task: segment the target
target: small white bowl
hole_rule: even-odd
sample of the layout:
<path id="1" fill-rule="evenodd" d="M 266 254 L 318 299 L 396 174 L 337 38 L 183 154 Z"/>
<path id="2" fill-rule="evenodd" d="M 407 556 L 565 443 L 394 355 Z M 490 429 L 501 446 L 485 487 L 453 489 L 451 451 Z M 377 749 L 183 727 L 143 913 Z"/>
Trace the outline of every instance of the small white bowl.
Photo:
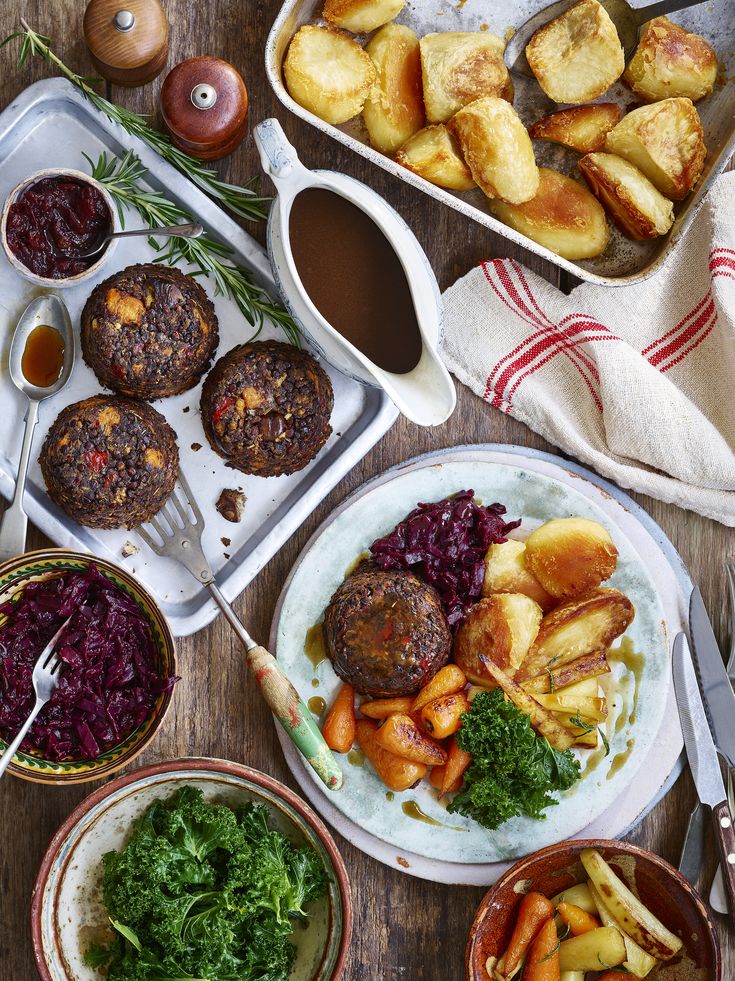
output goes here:
<path id="1" fill-rule="evenodd" d="M 72 287 L 95 275 L 109 260 L 117 245 L 117 239 L 112 239 L 96 261 L 87 269 L 73 276 L 58 278 L 49 278 L 35 274 L 22 263 L 11 250 L 7 241 L 7 223 L 10 207 L 30 186 L 45 178 L 65 176 L 70 177 L 93 186 L 102 196 L 110 213 L 111 231 L 115 232 L 120 230 L 116 207 L 111 196 L 105 187 L 88 175 L 78 170 L 66 168 L 49 168 L 32 173 L 16 186 L 7 196 L 0 219 L 0 237 L 5 254 L 12 266 L 26 279 L 38 285 L 56 289 Z"/>

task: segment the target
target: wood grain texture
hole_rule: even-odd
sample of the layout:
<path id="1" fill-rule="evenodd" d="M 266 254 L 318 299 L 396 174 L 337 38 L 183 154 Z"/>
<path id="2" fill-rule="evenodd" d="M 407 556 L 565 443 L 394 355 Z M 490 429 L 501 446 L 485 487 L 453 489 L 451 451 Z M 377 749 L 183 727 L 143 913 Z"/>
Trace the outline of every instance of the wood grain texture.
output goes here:
<path id="1" fill-rule="evenodd" d="M 171 65 L 194 55 L 212 54 L 230 61 L 243 75 L 251 97 L 250 125 L 276 114 L 307 166 L 334 168 L 360 178 L 380 192 L 409 222 L 429 255 L 443 288 L 484 258 L 511 254 L 556 282 L 556 272 L 534 256 L 514 248 L 452 210 L 406 186 L 286 113 L 270 90 L 262 67 L 264 42 L 280 0 L 217 0 L 209 4 L 166 0 L 171 29 Z M 462 981 L 465 938 L 484 889 L 437 885 L 411 878 L 380 864 L 336 836 L 351 877 L 356 914 L 352 948 L 345 978 L 375 981 Z M 272 719 L 246 667 L 242 646 L 221 617 L 205 631 L 179 643 L 182 679 L 163 733 L 137 763 L 188 755 L 206 755 L 235 760 L 266 771 L 299 791 L 284 764 Z M 277 595 L 295 558 L 313 530 L 348 493 L 386 468 L 416 454 L 458 444 L 495 441 L 551 449 L 531 431 L 461 389 L 454 418 L 435 430 L 421 430 L 403 419 L 329 496 L 235 603 L 236 609 L 254 638 L 266 640 Z M 0 921 L 0 981 L 31 981 L 35 977 L 27 921 L 32 886 L 43 851 L 63 818 L 91 789 L 56 790 L 6 778 L 0 787 Z M 723 560 L 735 557 L 735 532 L 696 515 L 640 496 L 636 497 L 668 535 L 703 592 L 721 642 L 729 642 Z M 64 59 L 82 73 L 91 69 L 81 32 L 83 0 L 3 0 L 3 32 L 15 27 L 22 13 L 33 27 L 51 36 Z M 676 864 L 695 793 L 689 773 L 629 838 Z M 15 70 L 13 49 L 0 51 L 0 105 L 4 105 L 32 81 L 48 74 L 47 66 L 33 63 L 21 72 Z M 223 177 L 240 183 L 258 171 L 257 156 L 250 135 L 237 152 L 217 165 Z M 138 89 L 113 89 L 113 97 L 143 112 L 155 113 L 160 81 Z M 717 917 L 724 954 L 723 980 L 735 978 L 735 934 Z M 709 889 L 716 854 L 710 835 L 707 865 L 701 883 Z M 28 546 L 41 547 L 46 539 L 32 530 Z M 263 241 L 263 225 L 248 228 Z"/>

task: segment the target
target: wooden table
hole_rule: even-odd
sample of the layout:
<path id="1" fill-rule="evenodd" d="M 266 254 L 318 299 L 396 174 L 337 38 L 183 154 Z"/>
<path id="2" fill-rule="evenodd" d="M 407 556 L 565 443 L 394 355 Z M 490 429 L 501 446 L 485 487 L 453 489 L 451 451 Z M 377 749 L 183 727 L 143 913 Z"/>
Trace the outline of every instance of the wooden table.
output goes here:
<path id="1" fill-rule="evenodd" d="M 404 216 L 424 245 L 443 289 L 483 258 L 512 254 L 555 281 L 555 270 L 383 172 L 289 115 L 269 89 L 262 65 L 264 40 L 278 9 L 280 0 L 216 0 L 210 3 L 164 0 L 172 28 L 170 66 L 195 54 L 213 54 L 231 61 L 242 73 L 249 87 L 252 123 L 276 114 L 307 166 L 329 167 L 349 173 L 374 187 Z M 336 835 L 351 877 L 356 917 L 346 978 L 379 981 L 457 981 L 464 978 L 463 953 L 467 932 L 484 889 L 430 884 L 381 865 Z M 297 788 L 286 767 L 268 711 L 246 672 L 241 648 L 221 618 L 204 631 L 179 643 L 184 676 L 162 734 L 135 765 L 188 755 L 212 756 L 245 762 Z M 436 430 L 420 429 L 402 418 L 355 470 L 336 488 L 235 603 L 236 609 L 255 637 L 267 638 L 274 605 L 285 577 L 310 533 L 348 493 L 391 465 L 422 452 L 464 443 L 501 442 L 554 450 L 528 428 L 496 411 L 460 386 L 457 410 L 449 422 Z M 31 981 L 35 974 L 28 929 L 28 907 L 37 867 L 53 832 L 68 813 L 93 787 L 67 789 L 43 788 L 11 778 L 0 787 L 1 892 L 0 981 Z M 735 554 L 735 532 L 689 512 L 640 496 L 636 497 L 668 535 L 702 590 L 722 644 L 729 643 L 722 562 Z M 11 31 L 23 15 L 33 28 L 52 37 L 56 51 L 77 71 L 93 74 L 81 34 L 82 0 L 4 0 L 3 33 Z M 676 865 L 694 795 L 688 770 L 662 802 L 629 837 Z M 4 106 L 27 85 L 49 73 L 46 65 L 36 63 L 17 71 L 14 62 L 17 47 L 0 52 L 0 106 Z M 225 178 L 242 183 L 259 169 L 252 138 L 219 167 Z M 144 112 L 155 113 L 160 79 L 138 90 L 113 89 L 112 98 Z M 735 978 L 735 933 L 716 916 L 723 952 L 723 981 Z M 715 865 L 711 841 L 701 886 L 708 891 Z M 48 543 L 35 529 L 28 536 L 31 549 Z M 248 228 L 262 241 L 263 225 Z M 12 325 L 2 324 L 3 338 Z"/>

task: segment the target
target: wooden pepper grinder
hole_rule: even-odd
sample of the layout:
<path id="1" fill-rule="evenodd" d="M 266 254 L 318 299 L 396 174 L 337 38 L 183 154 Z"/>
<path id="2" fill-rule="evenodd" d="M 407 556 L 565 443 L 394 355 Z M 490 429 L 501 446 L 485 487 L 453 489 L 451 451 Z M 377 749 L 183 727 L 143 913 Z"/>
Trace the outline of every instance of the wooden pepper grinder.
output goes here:
<path id="1" fill-rule="evenodd" d="M 245 137 L 248 109 L 248 94 L 243 79 L 234 67 L 227 62 L 211 56 L 200 56 L 183 61 L 170 71 L 163 82 L 160 95 L 160 107 L 161 119 L 173 142 L 189 154 L 203 160 L 218 159 L 232 152 Z"/>
<path id="2" fill-rule="evenodd" d="M 131 87 L 142 85 L 156 77 L 164 68 L 168 54 L 168 20 L 158 0 L 90 0 L 84 14 L 83 27 L 85 39 L 96 69 L 106 79 L 116 84 Z"/>

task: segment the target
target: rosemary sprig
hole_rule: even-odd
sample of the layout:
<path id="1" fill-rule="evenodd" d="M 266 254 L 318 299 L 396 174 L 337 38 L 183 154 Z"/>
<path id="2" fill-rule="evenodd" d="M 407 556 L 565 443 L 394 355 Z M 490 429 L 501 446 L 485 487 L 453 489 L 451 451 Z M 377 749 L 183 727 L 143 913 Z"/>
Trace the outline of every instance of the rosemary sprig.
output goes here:
<path id="1" fill-rule="evenodd" d="M 25 20 L 21 19 L 23 30 L 12 33 L 0 43 L 0 48 L 16 39 L 22 39 L 18 60 L 20 66 L 24 65 L 30 55 L 40 57 L 56 67 L 67 79 L 73 83 L 94 106 L 112 121 L 122 126 L 129 134 L 142 140 L 205 192 L 241 218 L 259 221 L 265 217 L 263 207 L 270 199 L 258 195 L 255 178 L 245 186 L 237 186 L 218 179 L 216 172 L 173 145 L 166 135 L 153 129 L 144 116 L 107 100 L 92 88 L 97 79 L 79 75 L 66 66 L 51 48 L 51 39 L 32 30 Z"/>
<path id="2" fill-rule="evenodd" d="M 570 724 L 582 729 L 587 733 L 597 730 L 605 749 L 605 758 L 610 754 L 610 745 L 605 733 L 600 726 L 597 726 L 586 721 L 581 716 L 578 709 L 576 715 L 570 716 L 569 720 Z"/>
<path id="3" fill-rule="evenodd" d="M 174 265 L 184 261 L 195 268 L 193 274 L 210 276 L 214 279 L 216 293 L 230 296 L 245 318 L 255 329 L 254 337 L 259 334 L 266 317 L 281 328 L 292 343 L 299 345 L 299 332 L 293 320 L 284 308 L 272 300 L 264 289 L 253 280 L 248 270 L 230 261 L 233 251 L 231 247 L 205 234 L 195 239 L 172 237 L 163 246 L 155 240 L 155 228 L 164 225 L 187 223 L 194 220 L 193 216 L 156 190 L 146 189 L 140 185 L 147 172 L 140 160 L 132 150 L 128 150 L 121 159 L 103 152 L 96 162 L 84 154 L 91 168 L 92 176 L 108 190 L 116 204 L 121 223 L 125 225 L 125 210 L 134 208 L 152 231 L 149 241 L 158 252 L 157 261 Z"/>

